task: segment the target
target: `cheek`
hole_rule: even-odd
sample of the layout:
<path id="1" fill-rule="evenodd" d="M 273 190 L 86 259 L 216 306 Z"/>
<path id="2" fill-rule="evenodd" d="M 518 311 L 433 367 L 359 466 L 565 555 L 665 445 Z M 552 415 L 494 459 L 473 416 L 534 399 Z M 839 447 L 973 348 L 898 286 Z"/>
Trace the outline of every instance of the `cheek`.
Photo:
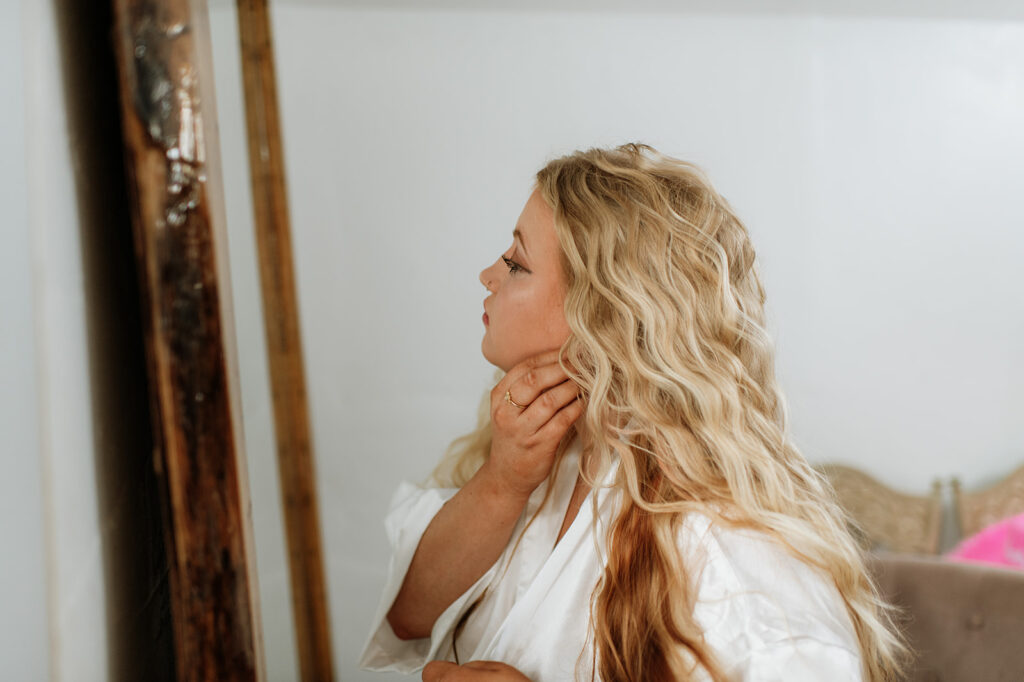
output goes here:
<path id="1" fill-rule="evenodd" d="M 564 299 L 558 298 L 552 302 L 549 314 L 549 326 L 552 334 L 556 339 L 559 345 L 567 339 L 570 333 L 570 330 L 564 314 Z"/>
<path id="2" fill-rule="evenodd" d="M 560 344 L 568 334 L 568 327 L 564 314 L 564 296 L 557 289 L 545 288 L 532 300 L 530 312 L 536 331 L 552 342 Z"/>
<path id="3" fill-rule="evenodd" d="M 564 317 L 564 296 L 558 287 L 547 282 L 536 281 L 524 282 L 507 281 L 500 292 L 500 301 L 504 322 L 517 327 L 517 334 L 531 336 L 538 335 L 547 337 L 553 334 L 568 334 L 568 327 Z"/>

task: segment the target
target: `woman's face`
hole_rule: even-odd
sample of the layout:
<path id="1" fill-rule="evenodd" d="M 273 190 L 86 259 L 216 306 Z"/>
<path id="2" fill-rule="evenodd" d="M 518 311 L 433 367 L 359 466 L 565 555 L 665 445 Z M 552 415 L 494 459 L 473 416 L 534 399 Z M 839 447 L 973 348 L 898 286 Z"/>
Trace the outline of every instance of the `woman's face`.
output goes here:
<path id="1" fill-rule="evenodd" d="M 560 249 L 554 229 L 553 212 L 535 189 L 528 200 L 517 222 L 511 247 L 493 264 L 481 272 L 480 279 L 490 293 L 484 304 L 485 334 L 482 343 L 482 354 L 489 362 L 506 371 L 530 356 L 561 347 L 570 334 L 563 310 L 566 284 L 560 261 Z"/>

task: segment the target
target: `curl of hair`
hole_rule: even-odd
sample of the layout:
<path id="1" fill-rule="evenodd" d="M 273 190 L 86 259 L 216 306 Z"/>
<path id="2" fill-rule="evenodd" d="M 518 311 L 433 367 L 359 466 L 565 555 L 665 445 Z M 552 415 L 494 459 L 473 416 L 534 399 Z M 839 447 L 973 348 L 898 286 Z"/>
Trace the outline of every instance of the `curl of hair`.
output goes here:
<path id="1" fill-rule="evenodd" d="M 693 617 L 693 581 L 701 566 L 683 566 L 678 543 L 681 518 L 696 511 L 720 524 L 763 531 L 836 584 L 858 638 L 867 681 L 899 678 L 906 649 L 894 627 L 892 608 L 880 597 L 830 488 L 790 442 L 784 401 L 774 378 L 774 347 L 764 325 L 765 293 L 755 268 L 755 255 L 745 226 L 696 166 L 661 154 L 645 144 L 633 143 L 614 148 L 579 151 L 548 163 L 537 175 L 537 189 L 551 207 L 568 288 L 564 308 L 571 334 L 560 352 L 563 366 L 587 397 L 582 429 L 592 436 L 592 453 L 601 463 L 598 481 L 617 456 L 619 468 L 615 485 L 624 491 L 621 507 L 609 531 L 608 559 L 592 603 L 599 675 L 607 682 L 690 678 L 697 664 L 719 680 L 723 674 Z M 485 405 L 478 430 L 454 443 L 434 480 L 463 484 L 484 461 L 491 445 Z"/>

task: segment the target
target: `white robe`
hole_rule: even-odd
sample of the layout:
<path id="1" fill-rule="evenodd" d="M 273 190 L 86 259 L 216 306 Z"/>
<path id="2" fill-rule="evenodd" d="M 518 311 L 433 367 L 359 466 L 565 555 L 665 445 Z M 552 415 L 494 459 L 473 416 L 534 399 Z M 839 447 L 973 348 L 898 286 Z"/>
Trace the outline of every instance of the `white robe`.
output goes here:
<path id="1" fill-rule="evenodd" d="M 467 621 L 457 640 L 459 661 L 496 660 L 513 666 L 535 682 L 590 680 L 594 661 L 593 635 L 589 619 L 591 594 L 603 572 L 606 556 L 605 535 L 615 513 L 618 490 L 597 488 L 589 494 L 563 538 L 555 544 L 578 476 L 579 439 L 562 458 L 552 495 L 533 523 L 523 530 L 544 497 L 547 481 L 534 490 L 503 554 L 487 572 L 439 616 L 429 637 L 404 642 L 395 636 L 386 619 L 424 531 L 436 513 L 458 489 L 423 489 L 404 482 L 396 491 L 385 524 L 392 549 L 386 584 L 359 664 L 369 670 L 415 673 L 433 659 L 454 660 L 451 632 L 462 615 L 486 589 L 486 596 Z M 693 514 L 684 521 L 679 543 L 687 566 L 703 566 L 693 615 L 730 679 L 754 682 L 843 682 L 862 679 L 858 641 L 838 592 L 830 580 L 794 557 L 764 534 L 712 525 L 707 517 Z M 596 525 L 590 495 L 598 497 Z M 604 481 L 612 481 L 614 469 Z"/>

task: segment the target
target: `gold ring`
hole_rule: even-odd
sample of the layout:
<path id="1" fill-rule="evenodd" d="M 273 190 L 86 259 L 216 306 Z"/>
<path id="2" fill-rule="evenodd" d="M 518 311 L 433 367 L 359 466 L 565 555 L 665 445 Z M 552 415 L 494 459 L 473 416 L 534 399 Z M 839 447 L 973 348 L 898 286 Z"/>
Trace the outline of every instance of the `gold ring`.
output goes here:
<path id="1" fill-rule="evenodd" d="M 505 396 L 505 401 L 510 404 L 517 408 L 521 409 L 525 409 L 528 405 L 521 405 L 517 403 L 512 399 L 511 395 L 510 390 L 507 390 Z"/>

